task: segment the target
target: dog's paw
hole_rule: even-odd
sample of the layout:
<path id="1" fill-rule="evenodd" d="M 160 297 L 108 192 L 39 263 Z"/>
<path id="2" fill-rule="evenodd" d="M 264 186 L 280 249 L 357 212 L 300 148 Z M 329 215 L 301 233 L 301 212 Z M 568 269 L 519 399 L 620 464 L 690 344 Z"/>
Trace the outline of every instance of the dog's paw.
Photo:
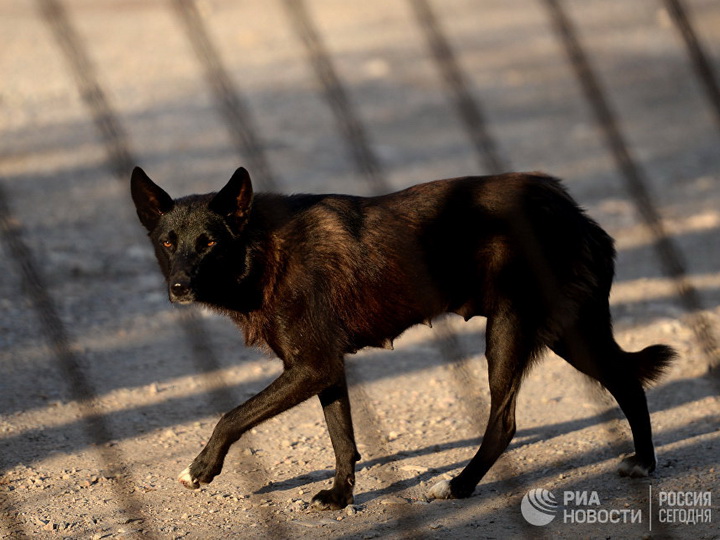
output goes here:
<path id="1" fill-rule="evenodd" d="M 354 502 L 354 499 L 352 493 L 342 493 L 332 489 L 328 490 L 322 490 L 313 497 L 310 506 L 310 508 L 314 510 L 336 510 L 341 509 Z"/>
<path id="2" fill-rule="evenodd" d="M 193 477 L 190 471 L 190 467 L 188 467 L 182 471 L 178 477 L 178 480 L 185 488 L 195 490 L 200 488 L 200 483 L 197 479 Z"/>
<path id="3" fill-rule="evenodd" d="M 622 460 L 617 472 L 622 476 L 637 478 L 647 477 L 654 470 L 656 465 L 655 461 L 647 462 L 636 456 L 638 455 L 632 455 Z"/>
<path id="4" fill-rule="evenodd" d="M 178 481 L 186 488 L 195 490 L 200 488 L 202 485 L 211 483 L 216 476 L 222 471 L 223 460 L 212 460 L 207 457 L 206 452 L 202 451 L 186 469 L 182 471 L 178 477 Z"/>
<path id="5" fill-rule="evenodd" d="M 431 487 L 427 494 L 428 499 L 449 499 L 454 498 L 452 493 L 450 481 L 448 480 L 442 480 Z"/>

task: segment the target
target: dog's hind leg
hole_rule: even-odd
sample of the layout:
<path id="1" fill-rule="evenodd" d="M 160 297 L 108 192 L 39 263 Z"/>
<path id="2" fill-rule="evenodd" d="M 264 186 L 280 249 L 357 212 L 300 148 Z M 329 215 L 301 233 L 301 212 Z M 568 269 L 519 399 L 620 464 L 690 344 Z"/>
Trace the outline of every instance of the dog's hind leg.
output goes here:
<path id="1" fill-rule="evenodd" d="M 634 477 L 646 477 L 655 470 L 657 462 L 653 444 L 651 423 L 645 393 L 639 381 L 635 380 L 613 381 L 603 382 L 603 384 L 615 398 L 626 417 L 631 428 L 635 450 L 635 454 L 623 459 L 618 469 L 619 475 Z"/>
<path id="2" fill-rule="evenodd" d="M 524 372 L 534 351 L 533 340 L 528 337 L 532 334 L 524 333 L 517 317 L 503 314 L 489 318 L 487 326 L 487 345 L 486 354 L 488 363 L 491 400 L 490 416 L 480 448 L 470 462 L 458 476 L 449 481 L 443 481 L 432 487 L 428 494 L 429 498 L 464 498 L 470 496 L 478 483 L 507 447 L 516 432 L 515 411 L 516 400 Z"/>
<path id="3" fill-rule="evenodd" d="M 606 304 L 583 309 L 577 323 L 568 331 L 563 339 L 550 348 L 580 371 L 595 379 L 612 394 L 626 417 L 631 428 L 636 454 L 624 459 L 619 468 L 619 473 L 624 476 L 639 477 L 646 476 L 656 468 L 656 458 L 652 438 L 651 422 L 642 382 L 658 376 L 663 367 L 672 359 L 674 352 L 667 347 L 653 346 L 637 353 L 624 352 L 613 338 L 609 309 Z"/>
<path id="4" fill-rule="evenodd" d="M 333 485 L 331 489 L 321 491 L 312 498 L 312 506 L 321 509 L 339 509 L 353 503 L 353 493 L 355 482 L 355 463 L 360 459 L 355 442 L 346 380 L 344 376 L 341 382 L 320 392 L 319 397 L 323 410 L 336 458 L 336 472 Z"/>

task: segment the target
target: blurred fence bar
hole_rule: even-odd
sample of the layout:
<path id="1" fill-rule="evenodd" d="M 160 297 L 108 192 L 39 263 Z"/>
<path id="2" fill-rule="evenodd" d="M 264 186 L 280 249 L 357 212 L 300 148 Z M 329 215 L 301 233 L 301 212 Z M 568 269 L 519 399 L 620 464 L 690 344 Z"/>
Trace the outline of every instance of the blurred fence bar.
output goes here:
<path id="1" fill-rule="evenodd" d="M 705 91 L 710 106 L 713 110 L 718 129 L 720 129 L 720 88 L 717 75 L 703 46 L 700 41 L 688 15 L 682 0 L 664 0 L 664 3 L 686 46 L 689 57 L 699 80 Z"/>
<path id="2" fill-rule="evenodd" d="M 572 23 L 562 7 L 562 0 L 544 0 L 554 28 L 561 40 L 579 83 L 590 106 L 624 182 L 628 193 L 640 216 L 652 235 L 657 256 L 666 274 L 673 279 L 679 301 L 691 319 L 691 326 L 705 354 L 709 371 L 715 373 L 720 361 L 720 349 L 712 324 L 702 312 L 703 307 L 698 293 L 687 277 L 686 265 L 681 252 L 667 232 L 660 213 L 652 198 L 648 178 L 632 154 L 619 126 L 617 116 L 611 108 L 601 84 L 592 67 Z M 720 382 L 716 376 L 715 383 Z"/>
<path id="3" fill-rule="evenodd" d="M 652 236 L 654 250 L 665 274 L 673 281 L 677 297 L 704 354 L 716 388 L 720 391 L 720 348 L 716 329 L 704 312 L 702 297 L 689 278 L 684 254 L 669 233 L 652 195 L 651 181 L 633 153 L 621 129 L 622 120 L 613 108 L 562 0 L 540 0 L 548 13 L 550 26 L 559 40 L 634 207 Z M 62 321 L 40 265 L 25 239 L 4 186 L 0 184 L 0 241 L 22 281 L 23 291 L 37 319 L 39 331 L 51 350 L 72 400 L 78 403 L 84 435 L 93 445 L 100 465 L 117 480 L 111 485 L 116 502 L 130 519 L 147 520 L 144 536 L 153 537 L 152 523 L 134 492 L 134 479 L 120 464 L 128 462 L 118 447 L 106 444 L 114 439 L 109 423 L 96 404 L 95 386 L 83 367 L 83 356 L 73 348 L 73 330 Z M 254 114 L 217 50 L 211 31 L 198 10 L 195 0 L 171 0 L 170 6 L 197 57 L 217 110 L 237 154 L 245 161 L 261 191 L 274 191 L 282 187 L 266 152 Z M 304 48 L 308 62 L 356 168 L 374 195 L 391 190 L 387 175 L 371 141 L 372 126 L 366 126 L 351 97 L 352 91 L 343 81 L 305 0 L 280 0 L 292 31 Z M 107 155 L 109 169 L 118 180 L 125 183 L 138 158 L 132 152 L 128 136 L 99 80 L 86 44 L 75 29 L 61 0 L 37 0 L 38 10 L 65 62 Z M 436 2 L 437 14 L 430 0 L 408 0 L 410 9 L 445 88 L 447 101 L 453 106 L 482 170 L 494 174 L 510 170 L 510 160 L 505 158 L 483 110 L 441 24 L 442 2 Z M 237 404 L 231 386 L 221 379 L 222 366 L 201 318 L 195 311 L 184 311 L 177 319 L 190 347 L 195 370 L 208 390 L 208 401 L 215 412 L 225 410 Z M 720 130 L 720 89 L 712 60 L 704 48 L 681 0 L 662 1 L 687 50 L 687 56 Z M 467 366 L 467 357 L 447 320 L 436 322 L 438 337 L 435 342 L 439 355 L 453 368 L 452 373 L 463 396 L 464 411 L 474 424 L 487 405 Z M 375 427 L 380 424 L 360 377 L 352 376 L 353 394 L 375 454 L 389 454 Z M 423 515 L 415 506 L 394 506 L 394 526 L 400 535 L 423 537 Z M 266 507 L 259 506 L 257 519 L 268 535 L 292 538 L 290 527 Z M 11 516 L 21 510 L 5 493 L 4 528 L 21 537 L 29 535 L 20 520 Z M 522 489 L 510 457 L 506 456 L 494 466 L 503 472 L 503 482 L 515 491 Z M 389 468 L 383 473 L 388 483 L 397 484 L 400 480 Z M 261 474 L 268 476 L 268 468 L 260 462 Z M 533 529 L 534 536 L 545 536 L 541 529 Z M 604 421 L 618 416 L 606 411 Z M 617 435 L 607 432 L 607 437 L 617 441 Z M 662 535 L 670 537 L 669 530 L 661 529 Z M 251 459 L 259 463 L 262 458 L 254 455 Z"/>
<path id="4" fill-rule="evenodd" d="M 207 82 L 213 93 L 220 118 L 226 126 L 236 150 L 246 161 L 248 167 L 252 172 L 254 181 L 261 190 L 274 191 L 279 187 L 265 153 L 264 148 L 259 138 L 259 131 L 239 90 L 228 73 L 198 11 L 195 0 L 172 0 L 172 4 L 182 22 L 188 38 L 199 60 Z"/>

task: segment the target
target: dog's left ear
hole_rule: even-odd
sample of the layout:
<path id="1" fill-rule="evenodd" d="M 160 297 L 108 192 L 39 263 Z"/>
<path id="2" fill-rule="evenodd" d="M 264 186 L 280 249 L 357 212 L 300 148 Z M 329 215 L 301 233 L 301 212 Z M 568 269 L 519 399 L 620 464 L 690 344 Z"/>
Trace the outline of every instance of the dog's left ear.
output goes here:
<path id="1" fill-rule="evenodd" d="M 221 191 L 216 194 L 209 204 L 210 210 L 227 218 L 234 218 L 238 225 L 241 225 L 246 219 L 251 209 L 253 197 L 253 191 L 250 176 L 246 168 L 240 167 L 235 172 L 229 181 Z"/>

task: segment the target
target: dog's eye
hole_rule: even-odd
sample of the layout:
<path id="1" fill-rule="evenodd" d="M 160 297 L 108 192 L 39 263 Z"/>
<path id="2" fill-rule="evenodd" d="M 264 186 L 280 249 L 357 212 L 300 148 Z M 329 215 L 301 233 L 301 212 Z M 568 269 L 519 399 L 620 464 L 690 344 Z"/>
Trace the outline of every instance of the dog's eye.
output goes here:
<path id="1" fill-rule="evenodd" d="M 163 247 L 170 249 L 173 245 L 172 241 L 166 240 L 162 242 Z"/>
<path id="2" fill-rule="evenodd" d="M 216 245 L 217 243 L 217 242 L 213 240 L 209 240 L 206 245 L 208 246 L 206 247 L 212 247 Z"/>

